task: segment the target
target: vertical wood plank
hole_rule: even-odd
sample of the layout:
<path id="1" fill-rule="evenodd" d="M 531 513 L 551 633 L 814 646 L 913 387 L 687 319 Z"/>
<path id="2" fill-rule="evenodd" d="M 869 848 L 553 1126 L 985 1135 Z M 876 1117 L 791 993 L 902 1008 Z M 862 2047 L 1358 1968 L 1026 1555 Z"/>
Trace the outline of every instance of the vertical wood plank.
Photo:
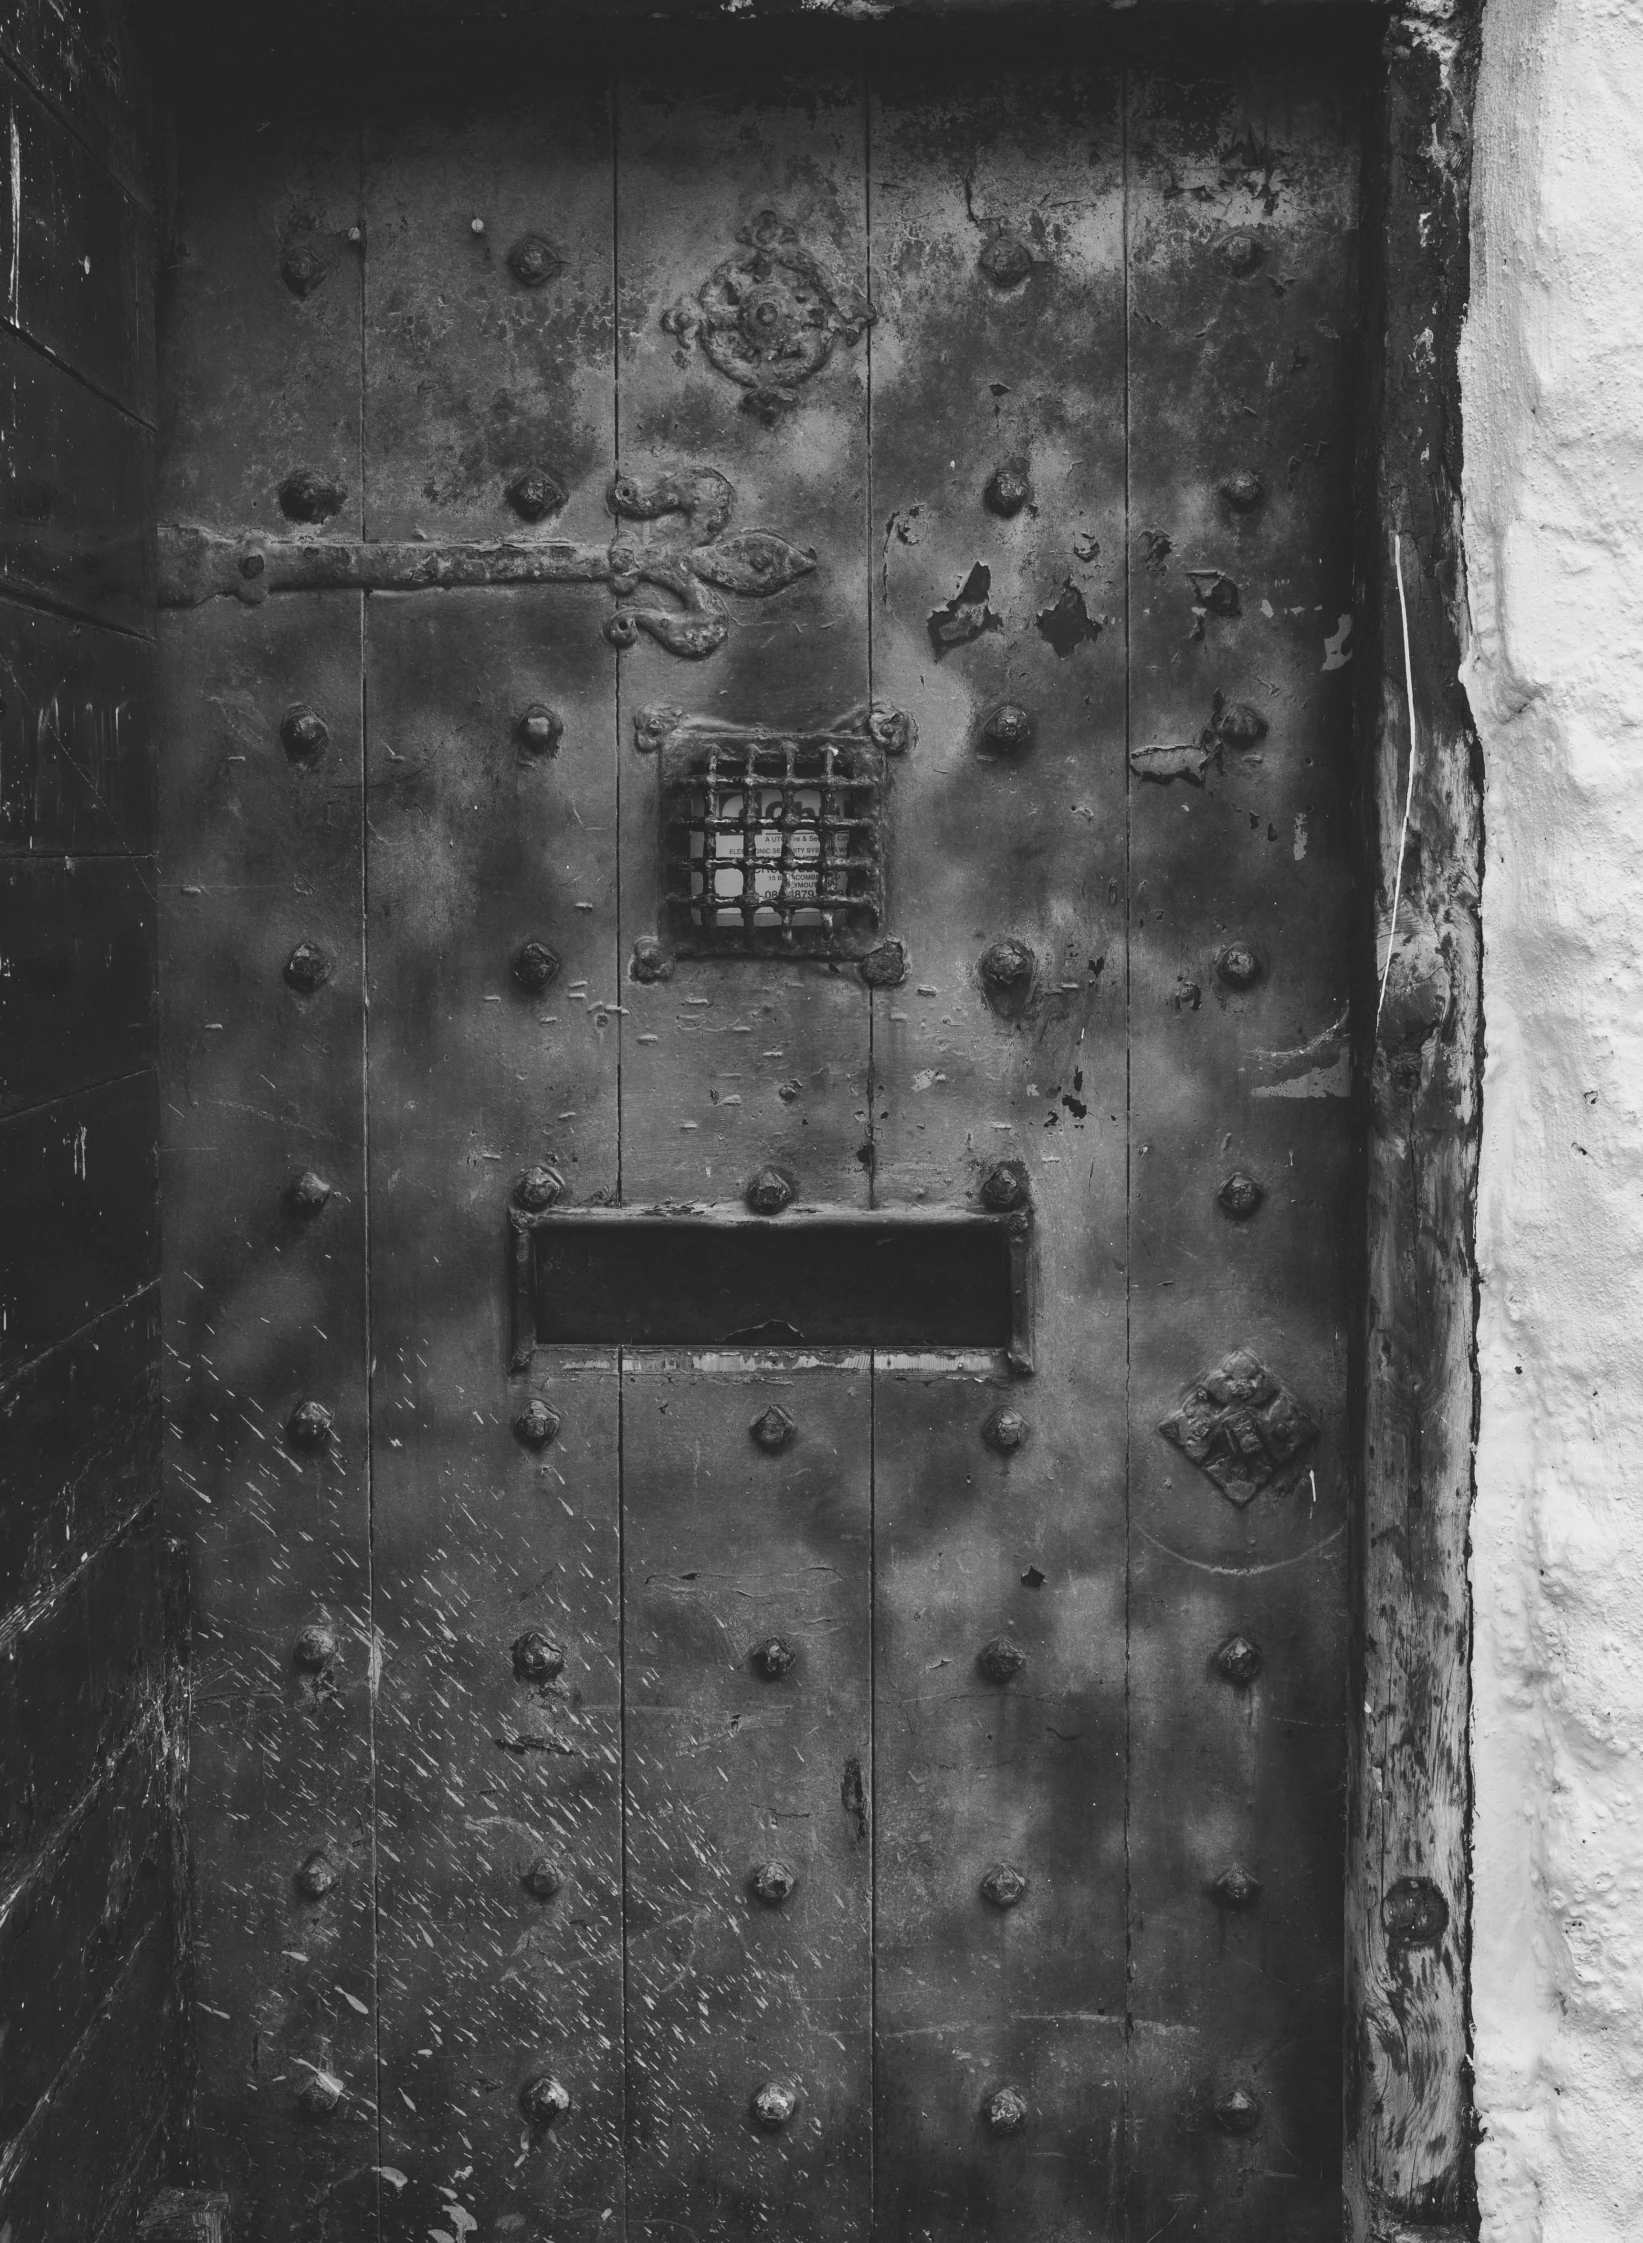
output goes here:
<path id="1" fill-rule="evenodd" d="M 1350 469 L 1358 120 L 1340 72 L 1324 64 L 1264 62 L 1193 77 L 1136 73 L 1130 107 L 1131 1107 L 1131 1783 L 1132 2219 L 1230 2239 L 1326 2229 L 1338 2218 L 1343 1744 L 1350 1464 L 1346 1440 L 1351 1210 L 1359 1137 L 1347 1047 L 1352 958 Z M 1292 1437 L 1251 1429 L 1213 1373 L 1241 1349 L 1225 1379 L 1283 1383 L 1304 1413 Z M 1207 1375 L 1223 1483 L 1160 1429 Z M 1191 751 L 1201 784 L 1175 776 L 1159 749 Z"/>
<path id="2" fill-rule="evenodd" d="M 660 506 L 664 485 L 711 470 L 732 486 L 731 531 L 763 529 L 816 554 L 813 572 L 762 600 L 726 592 L 730 633 L 721 650 L 698 662 L 670 652 L 642 632 L 621 661 L 624 967 L 638 938 L 664 936 L 657 763 L 633 746 L 636 712 L 663 705 L 737 724 L 822 725 L 863 704 L 867 692 L 866 341 L 835 334 L 826 363 L 768 406 L 713 363 L 697 323 L 719 267 L 752 251 L 751 232 L 769 211 L 779 253 L 813 257 L 840 311 L 859 308 L 866 294 L 864 110 L 853 75 L 791 76 L 744 53 L 703 56 L 695 42 L 663 45 L 620 87 L 618 205 L 620 466 L 644 507 Z M 628 982 L 623 1037 L 623 1197 L 734 1200 L 765 1163 L 789 1167 L 807 1201 L 866 1203 L 868 997 L 853 965 L 759 959 L 678 961 L 666 980 Z M 620 522 L 622 537 L 649 555 L 702 543 L 703 532 L 674 510 Z M 773 264 L 767 304 L 785 333 L 798 268 Z M 633 603 L 672 607 L 671 597 L 641 585 Z"/>
<path id="3" fill-rule="evenodd" d="M 0 861 L 0 1076 L 0 1115 L 136 1071 L 152 1062 L 155 1037 L 156 939 L 153 860 L 56 858 Z"/>
<path id="4" fill-rule="evenodd" d="M 199 2154 L 203 2173 L 256 2210 L 268 2235 L 318 2218 L 367 2224 L 374 2214 L 376 2120 L 371 1695 L 378 1659 L 370 1589 L 363 1125 L 360 598 L 295 595 L 250 611 L 230 602 L 168 619 L 162 637 L 163 1032 L 169 1513 L 189 1545 L 193 1592 L 191 1834 L 194 1862 Z M 327 737 L 314 753 L 289 753 L 281 729 L 297 704 L 321 713 Z"/>
<path id="5" fill-rule="evenodd" d="M 0 599 L 0 855 L 58 852 L 151 854 L 154 848 L 153 647 L 148 641 Z"/>
<path id="6" fill-rule="evenodd" d="M 885 79 L 874 113 L 873 517 L 882 536 L 874 612 L 874 693 L 912 711 L 920 738 L 898 774 L 891 843 L 896 927 L 910 948 L 907 983 L 874 998 L 876 1190 L 880 1203 L 972 1203 L 994 1161 L 1024 1163 L 1036 1224 L 1035 1378 L 954 1363 L 878 1369 L 875 1428 L 881 2218 L 920 2235 L 1012 2234 L 1116 2217 L 1124 2031 L 1124 1222 L 1122 217 L 1118 81 L 1100 75 L 978 68 L 973 48 L 945 71 L 919 65 Z M 990 998 L 980 961 L 1000 941 L 1030 954 L 1029 984 Z M 1002 2089 L 1023 2098 L 1024 2131 L 995 2134 L 983 2108 Z M 983 1430 L 999 1409 L 1026 1421 L 1026 1446 L 1001 1456 Z M 972 636 L 948 610 L 979 567 L 988 585 Z M 1027 1662 L 1014 1679 L 992 1680 L 977 1662 L 1000 1637 Z M 985 1898 L 983 1880 L 1001 1868 L 1027 1880 L 1013 1907 Z M 1004 705 L 1026 712 L 1025 741 L 986 728 Z M 1059 648 L 1037 619 L 1068 617 Z"/>
<path id="7" fill-rule="evenodd" d="M 739 2239 L 776 2233 L 800 2239 L 859 2237 L 871 2225 L 870 1374 L 865 1360 L 718 1364 L 642 1351 L 624 1357 L 622 1453 L 626 1607 L 631 2221 L 655 2243 L 685 2227 Z M 774 1407 L 792 1422 L 784 1445 L 771 1454 L 751 1430 Z"/>
<path id="8" fill-rule="evenodd" d="M 148 431 L 12 335 L 0 331 L 0 585 L 72 613 L 138 633 L 151 631 L 155 600 L 153 550 L 153 441 Z"/>

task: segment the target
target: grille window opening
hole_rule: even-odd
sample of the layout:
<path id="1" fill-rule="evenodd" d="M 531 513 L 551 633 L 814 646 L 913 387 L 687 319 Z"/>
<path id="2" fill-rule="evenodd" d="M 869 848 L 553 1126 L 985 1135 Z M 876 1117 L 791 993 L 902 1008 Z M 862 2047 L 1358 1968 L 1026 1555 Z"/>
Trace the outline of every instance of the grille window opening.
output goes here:
<path id="1" fill-rule="evenodd" d="M 873 744 L 834 737 L 742 739 L 696 735 L 676 744 L 663 777 L 665 895 L 675 943 L 681 954 L 860 956 L 876 939 L 883 915 L 883 767 Z"/>

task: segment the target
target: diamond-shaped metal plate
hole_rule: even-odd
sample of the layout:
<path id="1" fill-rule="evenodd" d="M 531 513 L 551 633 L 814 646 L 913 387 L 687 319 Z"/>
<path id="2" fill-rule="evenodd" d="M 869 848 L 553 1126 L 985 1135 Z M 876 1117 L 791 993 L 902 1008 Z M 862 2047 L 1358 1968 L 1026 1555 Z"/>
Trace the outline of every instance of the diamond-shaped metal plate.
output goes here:
<path id="1" fill-rule="evenodd" d="M 1294 1457 L 1316 1437 L 1319 1428 L 1289 1389 L 1248 1348 L 1231 1351 L 1203 1374 L 1159 1429 L 1237 1505 L 1247 1504 Z"/>

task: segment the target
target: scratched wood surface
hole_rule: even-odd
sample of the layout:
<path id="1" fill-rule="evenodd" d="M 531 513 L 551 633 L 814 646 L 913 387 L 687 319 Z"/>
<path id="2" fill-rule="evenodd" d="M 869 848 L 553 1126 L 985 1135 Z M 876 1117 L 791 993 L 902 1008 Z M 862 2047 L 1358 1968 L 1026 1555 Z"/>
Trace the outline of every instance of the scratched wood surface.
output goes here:
<path id="1" fill-rule="evenodd" d="M 687 2230 L 726 2236 L 857 2237 L 872 2221 L 871 1874 L 871 1377 L 865 1358 L 711 1366 L 646 1350 L 624 1357 L 622 1433 L 628 1822 L 627 1873 L 630 2221 L 652 2243 Z M 785 1446 L 771 1454 L 752 1430 L 774 1408 L 791 1421 Z M 760 1655 L 774 1639 L 792 1662 L 773 1672 Z"/>
<path id="2" fill-rule="evenodd" d="M 15 592 L 61 610 L 132 631 L 149 629 L 154 603 L 153 542 L 153 437 L 148 429 L 8 333 L 0 332 L 0 578 Z"/>
<path id="3" fill-rule="evenodd" d="M 0 855 L 53 853 L 150 855 L 154 846 L 154 761 L 151 735 L 154 656 L 151 641 L 0 600 Z"/>
<path id="4" fill-rule="evenodd" d="M 614 694 L 596 591 L 555 587 L 515 594 L 371 599 L 367 628 L 374 1558 L 383 1667 L 379 1723 L 382 2105 L 385 2235 L 418 2239 L 459 2209 L 485 2231 L 594 2239 L 621 2210 L 621 1873 L 616 1382 L 613 1363 L 558 1354 L 509 1383 L 507 1208 L 520 1175 L 550 1168 L 579 1199 L 613 1191 L 616 1175 Z M 565 721 L 557 753 L 536 754 L 516 736 L 519 710 L 546 698 Z M 522 988 L 513 965 L 525 941 L 541 942 L 560 963 L 547 988 Z M 535 1400 L 561 1420 L 554 1438 L 533 1446 L 514 1424 Z M 562 2116 L 525 2111 L 531 2083 L 550 2077 L 570 2098 Z M 531 1642 L 552 1647 L 557 1671 L 532 1671 Z M 538 1862 L 562 1882 L 539 1890 Z"/>
<path id="5" fill-rule="evenodd" d="M 369 2210 L 376 2105 L 370 1692 L 373 1669 L 368 1502 L 362 1062 L 360 603 L 355 594 L 325 603 L 301 597 L 251 611 L 232 603 L 171 620 L 162 635 L 163 1033 L 169 1514 L 188 1540 L 193 1594 L 192 1793 L 199 2141 L 207 2167 L 254 2204 L 262 2235 Z M 292 760 L 280 737 L 285 712 L 299 702 L 323 712 L 329 738 L 316 757 Z M 287 963 L 302 943 L 325 953 L 330 978 L 309 993 L 289 985 Z M 293 1439 L 292 1414 L 309 1403 L 331 1413 L 328 1437 L 314 1446 Z M 302 1205 L 293 1188 L 307 1175 L 319 1204 Z"/>
<path id="6" fill-rule="evenodd" d="M 729 642 L 707 662 L 684 661 L 642 635 L 620 663 L 623 963 L 639 938 L 662 933 L 657 760 L 630 745 L 638 711 L 664 705 L 741 724 L 825 724 L 863 703 L 867 693 L 866 457 L 868 340 L 835 339 L 830 357 L 767 422 L 696 339 L 661 324 L 681 304 L 688 308 L 768 211 L 820 265 L 836 302 L 865 294 L 867 275 L 863 98 L 855 77 L 785 80 L 745 58 L 703 57 L 682 45 L 618 86 L 619 464 L 646 504 L 670 473 L 709 466 L 732 485 L 731 530 L 765 529 L 817 554 L 815 571 L 766 599 L 736 605 Z M 790 1168 L 804 1200 L 861 1205 L 869 1198 L 868 995 L 852 966 L 756 959 L 721 963 L 680 959 L 667 980 L 626 984 L 622 1195 L 631 1202 L 674 1197 L 732 1201 L 766 1162 Z M 645 547 L 692 543 L 682 516 L 669 512 L 621 526 Z"/>
<path id="7" fill-rule="evenodd" d="M 1220 80 L 1137 79 L 1130 98 L 1131 1128 L 1131 1417 L 1130 1784 L 1133 2220 L 1226 2239 L 1338 2233 L 1346 1563 L 1351 1474 L 1345 1435 L 1350 1210 L 1357 1131 L 1345 1043 L 1352 947 L 1350 633 L 1355 151 L 1351 98 L 1333 73 L 1270 67 Z M 1297 1397 L 1317 1435 L 1235 1501 L 1159 1430 L 1186 1392 L 1233 1350 L 1246 1350 Z M 1151 750 L 1206 741 L 1203 783 L 1163 778 Z M 1215 1659 L 1232 1637 L 1258 1647 L 1259 1675 L 1231 1680 Z M 1236 1176 L 1257 1188 L 1252 1211 L 1226 1185 Z"/>

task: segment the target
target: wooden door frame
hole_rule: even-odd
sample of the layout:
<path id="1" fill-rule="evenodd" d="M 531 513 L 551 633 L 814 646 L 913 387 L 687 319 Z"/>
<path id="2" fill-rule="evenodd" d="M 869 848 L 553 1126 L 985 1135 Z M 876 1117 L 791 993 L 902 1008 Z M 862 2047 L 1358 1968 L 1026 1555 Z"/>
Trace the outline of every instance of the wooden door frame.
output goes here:
<path id="1" fill-rule="evenodd" d="M 1361 251 L 1364 281 L 1354 637 L 1362 927 L 1354 1000 L 1355 1067 L 1367 1152 L 1350 1379 L 1360 1487 L 1355 1493 L 1348 1825 L 1345 2189 L 1350 2243 L 1453 2243 L 1476 2234 L 1470 2048 L 1470 1612 L 1468 1545 L 1477 1410 L 1475 1192 L 1481 1117 L 1481 752 L 1458 673 L 1465 629 L 1458 348 L 1468 300 L 1471 139 L 1483 0 L 1406 0 L 1370 10 L 1352 0 L 1311 0 L 1290 11 L 1255 0 L 1221 0 L 1211 19 L 1220 37 L 1256 49 L 1291 17 L 1350 40 L 1370 59 Z M 779 18 L 928 21 L 1012 18 L 1011 40 L 1087 34 L 1197 55 L 1205 16 L 1171 0 L 1063 0 L 1058 10 L 1038 0 L 747 0 L 731 15 L 721 0 L 454 0 L 361 0 L 360 28 L 386 19 L 395 38 L 505 39 L 513 9 L 533 26 L 699 19 L 726 38 Z M 159 0 L 151 16 L 179 61 L 200 18 Z M 295 10 L 285 40 L 304 36 Z"/>

